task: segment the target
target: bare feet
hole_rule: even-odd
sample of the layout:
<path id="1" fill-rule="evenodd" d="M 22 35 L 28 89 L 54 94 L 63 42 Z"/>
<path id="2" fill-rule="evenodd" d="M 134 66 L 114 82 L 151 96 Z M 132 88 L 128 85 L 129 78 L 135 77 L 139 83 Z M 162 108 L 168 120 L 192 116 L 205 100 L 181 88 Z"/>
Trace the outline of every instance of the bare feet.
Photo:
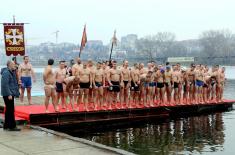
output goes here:
<path id="1" fill-rule="evenodd" d="M 59 110 L 58 105 L 55 109 L 55 112 L 59 112 Z"/>
<path id="2" fill-rule="evenodd" d="M 96 107 L 95 105 L 94 110 L 98 110 L 97 105 Z"/>
<path id="3" fill-rule="evenodd" d="M 78 112 L 78 109 L 72 109 L 73 112 Z"/>

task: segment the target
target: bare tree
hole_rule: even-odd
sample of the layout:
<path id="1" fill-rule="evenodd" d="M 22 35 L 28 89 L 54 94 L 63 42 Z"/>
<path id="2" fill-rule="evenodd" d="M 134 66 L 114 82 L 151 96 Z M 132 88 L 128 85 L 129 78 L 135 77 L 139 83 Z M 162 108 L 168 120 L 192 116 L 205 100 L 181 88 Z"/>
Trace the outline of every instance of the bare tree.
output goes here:
<path id="1" fill-rule="evenodd" d="M 162 57 L 166 54 L 165 53 L 169 51 L 175 40 L 175 36 L 173 33 L 167 32 L 159 32 L 155 35 L 150 35 L 140 39 L 136 41 L 136 47 L 138 51 L 143 53 L 149 60 L 152 60 L 157 57 Z"/>
<path id="2" fill-rule="evenodd" d="M 202 55 L 207 56 L 213 57 L 214 56 L 230 56 L 231 54 L 235 49 L 235 37 L 230 30 L 208 30 L 210 31 L 205 31 L 199 36 L 200 44 L 202 47 Z"/>

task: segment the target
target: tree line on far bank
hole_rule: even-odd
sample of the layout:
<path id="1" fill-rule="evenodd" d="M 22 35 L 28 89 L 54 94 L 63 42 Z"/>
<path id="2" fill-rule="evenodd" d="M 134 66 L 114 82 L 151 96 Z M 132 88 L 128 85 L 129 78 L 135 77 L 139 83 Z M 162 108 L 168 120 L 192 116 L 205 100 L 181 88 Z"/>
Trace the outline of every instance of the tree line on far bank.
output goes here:
<path id="1" fill-rule="evenodd" d="M 150 60 L 161 60 L 161 62 L 165 62 L 167 57 L 195 57 L 196 63 L 216 64 L 214 63 L 223 64 L 234 65 L 235 59 L 235 35 L 230 30 L 226 29 L 224 30 L 210 30 L 202 32 L 197 39 L 194 39 L 178 41 L 175 34 L 171 32 L 159 32 L 153 35 L 148 35 L 144 37 L 135 39 L 130 41 L 131 43 L 125 40 L 125 41 L 118 42 L 118 46 L 114 48 L 114 51 L 120 51 L 113 54 L 113 59 L 123 60 L 124 59 L 128 59 L 133 62 L 137 61 L 142 61 L 146 62 Z M 67 61 L 72 59 L 78 56 L 79 50 L 79 44 L 67 43 L 61 43 L 57 44 L 51 43 L 43 43 L 39 45 L 30 46 L 26 46 L 26 54 L 29 55 L 33 63 L 37 65 L 43 65 L 47 59 L 51 57 L 57 60 L 65 59 Z M 99 41 L 99 44 L 91 44 L 87 45 L 82 53 L 82 59 L 107 60 L 109 57 L 111 43 L 103 45 L 102 41 Z M 5 64 L 4 60 L 8 60 L 7 59 L 4 52 L 4 48 L 2 46 L 1 50 L 0 55 L 3 59 L 2 63 Z M 124 55 L 121 51 L 125 51 Z"/>
<path id="2" fill-rule="evenodd" d="M 150 59 L 155 59 L 155 57 L 196 57 L 198 61 L 215 61 L 213 60 L 220 61 L 224 61 L 230 63 L 224 59 L 233 59 L 235 56 L 235 35 L 229 30 L 209 30 L 201 33 L 198 39 L 191 40 L 177 41 L 174 33 L 168 32 L 160 32 L 154 35 L 150 35 L 139 39 L 136 42 L 136 48 L 138 53 L 144 55 Z"/>

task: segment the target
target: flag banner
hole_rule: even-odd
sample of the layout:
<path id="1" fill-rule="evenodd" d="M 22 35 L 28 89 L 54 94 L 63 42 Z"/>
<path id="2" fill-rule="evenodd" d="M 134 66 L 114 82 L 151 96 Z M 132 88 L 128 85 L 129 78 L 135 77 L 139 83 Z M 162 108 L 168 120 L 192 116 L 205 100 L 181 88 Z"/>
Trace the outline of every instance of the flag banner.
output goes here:
<path id="1" fill-rule="evenodd" d="M 87 42 L 87 37 L 86 30 L 86 26 L 85 24 L 82 37 L 81 42 L 81 44 L 79 54 L 79 58 L 81 56 L 81 52 L 84 48 Z"/>
<path id="2" fill-rule="evenodd" d="M 7 56 L 14 55 L 14 56 L 21 55 L 25 55 L 25 51 L 24 34 L 24 24 L 22 23 L 4 23 L 4 34 L 5 46 L 6 54 Z"/>
<path id="3" fill-rule="evenodd" d="M 84 48 L 87 42 L 86 28 L 86 24 L 84 27 L 82 38 L 81 45 L 81 50 Z"/>

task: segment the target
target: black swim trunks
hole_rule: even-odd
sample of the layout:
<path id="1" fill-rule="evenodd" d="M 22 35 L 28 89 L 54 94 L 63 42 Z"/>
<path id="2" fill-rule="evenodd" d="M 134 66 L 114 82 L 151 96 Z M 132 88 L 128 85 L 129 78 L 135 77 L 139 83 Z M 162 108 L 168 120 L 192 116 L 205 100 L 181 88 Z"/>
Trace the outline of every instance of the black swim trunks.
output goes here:
<path id="1" fill-rule="evenodd" d="M 164 83 L 162 83 L 158 82 L 157 84 L 157 88 L 161 88 L 160 89 L 164 87 Z"/>
<path id="2" fill-rule="evenodd" d="M 140 89 L 139 85 L 135 85 L 135 84 L 132 80 L 131 82 L 131 91 L 140 91 Z"/>
<path id="3" fill-rule="evenodd" d="M 187 85 L 185 83 L 183 86 L 183 91 L 186 92 L 187 90 Z"/>
<path id="4" fill-rule="evenodd" d="M 211 86 L 213 87 L 216 83 L 216 81 L 214 80 L 211 81 Z"/>
<path id="5" fill-rule="evenodd" d="M 56 92 L 61 93 L 63 92 L 63 84 L 61 83 L 56 82 Z"/>
<path id="6" fill-rule="evenodd" d="M 123 81 L 124 85 L 125 89 L 129 81 Z"/>
<path id="7" fill-rule="evenodd" d="M 96 87 L 98 87 L 98 88 L 102 86 L 102 82 L 95 82 Z"/>
<path id="8" fill-rule="evenodd" d="M 90 88 L 90 82 L 86 83 L 79 82 L 81 83 L 79 83 L 81 89 L 86 89 Z"/>
<path id="9" fill-rule="evenodd" d="M 175 82 L 174 83 L 174 88 L 179 88 L 179 83 Z"/>
<path id="10" fill-rule="evenodd" d="M 166 87 L 169 87 L 170 85 L 170 81 L 169 83 L 167 82 L 164 83 Z"/>
<path id="11" fill-rule="evenodd" d="M 109 90 L 115 92 L 120 92 L 120 82 L 116 81 L 118 82 L 112 81 L 111 80 L 112 86 L 109 87 Z"/>
<path id="12" fill-rule="evenodd" d="M 208 88 L 208 86 L 205 82 L 203 85 L 204 88 Z"/>

